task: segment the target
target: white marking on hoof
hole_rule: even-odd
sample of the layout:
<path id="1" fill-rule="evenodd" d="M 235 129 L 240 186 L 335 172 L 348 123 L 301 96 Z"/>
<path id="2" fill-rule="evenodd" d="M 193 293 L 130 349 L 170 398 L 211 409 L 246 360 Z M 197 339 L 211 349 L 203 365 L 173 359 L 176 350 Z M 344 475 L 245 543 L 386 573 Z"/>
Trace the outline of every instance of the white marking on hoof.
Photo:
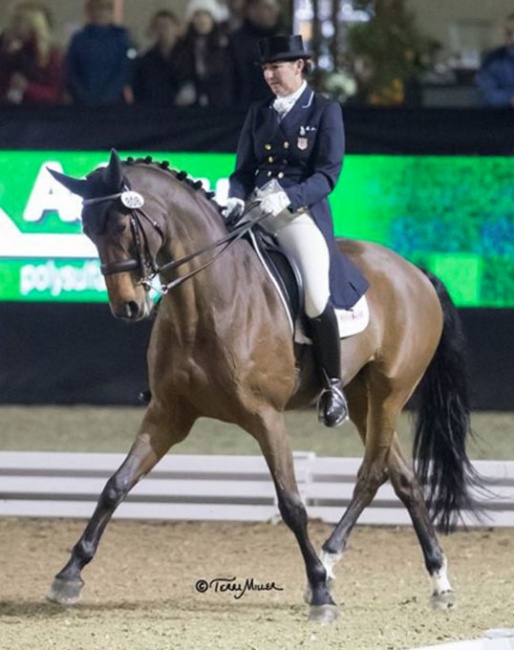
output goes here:
<path id="1" fill-rule="evenodd" d="M 335 554 L 322 551 L 321 554 L 320 559 L 326 571 L 326 584 L 329 591 L 331 591 L 335 577 L 333 569 L 342 557 L 342 553 Z M 303 596 L 305 602 L 310 605 L 312 601 L 312 591 L 309 584 L 306 585 Z"/>
<path id="2" fill-rule="evenodd" d="M 434 610 L 438 610 L 445 611 L 449 609 L 455 608 L 456 601 L 455 594 L 452 590 L 448 590 L 450 591 L 442 592 L 437 594 L 433 593 L 431 597 L 431 605 Z"/>
<path id="3" fill-rule="evenodd" d="M 433 591 L 431 598 L 431 604 L 434 609 L 442 610 L 446 610 L 455 606 L 455 596 L 447 575 L 447 561 L 445 557 L 443 557 L 443 563 L 441 569 L 435 572 L 430 576 L 432 581 Z"/>
<path id="4" fill-rule="evenodd" d="M 340 561 L 342 557 L 342 553 L 330 553 L 322 551 L 320 559 L 324 566 L 327 573 L 327 580 L 330 584 L 336 577 L 333 570 L 336 564 Z"/>

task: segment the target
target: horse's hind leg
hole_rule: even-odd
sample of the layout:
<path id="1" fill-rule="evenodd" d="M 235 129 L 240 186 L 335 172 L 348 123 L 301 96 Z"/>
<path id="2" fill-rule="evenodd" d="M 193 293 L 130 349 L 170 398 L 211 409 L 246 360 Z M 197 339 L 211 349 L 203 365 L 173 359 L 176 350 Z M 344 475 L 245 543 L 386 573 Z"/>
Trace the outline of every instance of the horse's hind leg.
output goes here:
<path id="1" fill-rule="evenodd" d="M 354 386 L 354 395 L 347 391 L 350 409 L 350 415 L 365 443 L 365 454 L 357 475 L 355 487 L 349 504 L 341 519 L 323 545 L 321 558 L 331 581 L 334 577 L 333 568 L 341 558 L 351 532 L 363 510 L 371 503 L 381 485 L 388 479 L 387 460 L 399 412 L 398 399 L 381 400 L 375 396 L 368 401 L 366 387 L 362 382 L 360 386 Z"/>
<path id="2" fill-rule="evenodd" d="M 366 450 L 363 462 L 359 470 L 353 495 L 346 511 L 329 538 L 323 545 L 321 558 L 327 570 L 329 579 L 334 579 L 333 568 L 340 559 L 352 530 L 362 512 L 371 502 L 380 486 L 389 478 L 397 495 L 405 505 L 409 513 L 423 552 L 426 567 L 433 584 L 432 605 L 438 609 L 446 609 L 454 605 L 454 594 L 448 579 L 446 569 L 447 564 L 425 506 L 422 490 L 412 470 L 404 458 L 395 431 L 395 424 L 400 412 L 400 406 L 407 399 L 386 400 L 382 405 L 375 398 L 371 400 L 370 411 L 368 417 L 363 391 L 353 396 L 348 392 L 351 416 L 365 442 Z"/>
<path id="3" fill-rule="evenodd" d="M 305 564 L 311 595 L 309 620 L 324 622 L 330 622 L 338 616 L 338 609 L 331 597 L 327 586 L 326 572 L 309 538 L 307 530 L 307 513 L 299 493 L 295 476 L 293 456 L 289 443 L 282 413 L 269 409 L 245 428 L 257 439 L 270 470 L 275 485 L 280 513 L 286 525 L 292 530 L 298 542 Z"/>
<path id="4" fill-rule="evenodd" d="M 47 598 L 52 601 L 65 605 L 75 604 L 80 599 L 80 593 L 84 583 L 81 577 L 82 568 L 93 559 L 101 537 L 116 508 L 123 500 L 134 485 L 153 468 L 173 444 L 178 443 L 188 435 L 195 418 L 183 411 L 167 412 L 152 404 L 146 412 L 136 439 L 123 463 L 107 482 L 100 496 L 95 510 L 82 535 L 73 548 L 68 562 L 60 572 L 56 575 Z"/>
<path id="5" fill-rule="evenodd" d="M 437 538 L 434 527 L 428 515 L 424 500 L 423 493 L 412 469 L 404 458 L 399 442 L 396 437 L 388 460 L 390 479 L 396 493 L 407 509 L 410 516 L 423 553 L 426 568 L 432 581 L 433 589 L 431 600 L 432 606 L 436 609 L 447 609 L 453 606 L 455 602 L 454 593 L 447 576 L 447 562 Z"/>

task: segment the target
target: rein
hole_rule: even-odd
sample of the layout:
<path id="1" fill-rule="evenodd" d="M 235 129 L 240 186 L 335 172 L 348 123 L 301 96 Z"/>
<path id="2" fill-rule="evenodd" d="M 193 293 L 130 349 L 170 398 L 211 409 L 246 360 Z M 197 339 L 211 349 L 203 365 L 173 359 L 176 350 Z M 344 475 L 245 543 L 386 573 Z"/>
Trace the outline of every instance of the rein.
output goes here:
<path id="1" fill-rule="evenodd" d="M 214 254 L 211 259 L 200 267 L 166 284 L 161 286 L 161 292 L 164 294 L 210 266 L 219 257 L 229 249 L 233 244 L 244 236 L 251 228 L 269 215 L 264 214 L 237 226 L 222 238 L 202 248 L 175 261 L 170 262 L 158 268 L 158 272 L 173 270 L 204 253 L 214 249 L 225 244 L 225 246 Z M 256 207 L 259 202 L 257 201 L 248 205 L 240 216 L 239 221 Z"/>
<path id="2" fill-rule="evenodd" d="M 143 210 L 144 200 L 142 196 L 136 192 L 126 189 L 117 193 L 99 197 L 83 200 L 84 206 L 120 199 L 123 205 L 130 210 L 130 225 L 137 251 L 137 259 L 133 258 L 128 260 L 116 261 L 101 265 L 101 272 L 104 276 L 141 269 L 142 276 L 139 282 L 148 292 L 152 287 L 152 280 L 161 272 L 175 270 L 192 260 L 207 252 L 223 246 L 220 250 L 213 254 L 210 260 L 198 268 L 165 284 L 161 284 L 160 291 L 163 295 L 210 266 L 237 241 L 243 237 L 252 227 L 270 215 L 262 214 L 244 223 L 240 223 L 225 236 L 196 251 L 174 261 L 159 266 L 150 252 L 146 233 L 141 223 L 141 217 L 147 221 L 157 232 L 164 242 L 164 233 L 160 225 Z M 239 218 L 238 223 L 257 206 L 260 201 L 254 201 L 247 206 Z"/>

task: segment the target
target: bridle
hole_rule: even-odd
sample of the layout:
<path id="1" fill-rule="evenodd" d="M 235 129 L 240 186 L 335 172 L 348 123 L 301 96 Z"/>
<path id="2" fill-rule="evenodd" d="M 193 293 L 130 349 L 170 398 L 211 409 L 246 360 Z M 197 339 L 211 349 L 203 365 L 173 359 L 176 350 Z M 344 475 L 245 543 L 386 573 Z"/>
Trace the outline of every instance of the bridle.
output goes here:
<path id="1" fill-rule="evenodd" d="M 270 215 L 261 214 L 243 223 L 240 221 L 258 205 L 259 201 L 251 202 L 245 209 L 239 218 L 237 223 L 227 235 L 194 252 L 166 264 L 159 266 L 151 252 L 147 234 L 142 224 L 143 220 L 147 221 L 161 237 L 161 244 L 165 238 L 161 225 L 143 210 L 144 198 L 138 193 L 125 187 L 121 192 L 83 200 L 83 206 L 88 206 L 116 200 L 120 200 L 125 209 L 129 210 L 130 227 L 136 250 L 136 257 L 125 260 L 115 261 L 100 265 L 101 272 L 104 276 L 139 270 L 141 278 L 137 281 L 147 292 L 152 289 L 156 289 L 152 282 L 159 273 L 175 270 L 206 252 L 210 251 L 222 246 L 206 263 L 184 275 L 178 277 L 157 289 L 161 294 L 165 294 L 208 267 L 230 247 L 255 225 Z"/>
<path id="2" fill-rule="evenodd" d="M 130 228 L 136 249 L 136 258 L 101 264 L 101 272 L 104 276 L 131 271 L 139 269 L 143 280 L 155 276 L 158 272 L 158 267 L 151 253 L 146 232 L 142 225 L 142 219 L 146 220 L 155 230 L 164 242 L 164 233 L 160 225 L 147 214 L 142 208 L 145 200 L 138 193 L 125 189 L 120 192 L 100 197 L 83 200 L 83 206 L 87 206 L 120 199 L 124 207 L 129 209 Z"/>

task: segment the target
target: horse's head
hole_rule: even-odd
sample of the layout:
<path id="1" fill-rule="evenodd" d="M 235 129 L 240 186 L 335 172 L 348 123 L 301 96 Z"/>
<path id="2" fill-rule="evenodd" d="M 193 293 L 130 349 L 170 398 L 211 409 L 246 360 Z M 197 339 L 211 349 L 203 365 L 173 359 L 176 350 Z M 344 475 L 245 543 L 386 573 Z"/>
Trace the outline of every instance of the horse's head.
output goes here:
<path id="1" fill-rule="evenodd" d="M 112 150 L 108 166 L 92 171 L 85 179 L 76 179 L 49 169 L 50 173 L 69 190 L 83 198 L 82 222 L 84 233 L 90 238 L 97 248 L 108 292 L 111 311 L 115 317 L 135 321 L 150 315 L 153 304 L 149 294 L 149 281 L 157 272 L 155 258 L 164 241 L 164 226 L 147 214 L 143 207 L 146 199 L 139 192 L 131 191 L 128 181 L 124 176 L 122 164 L 116 152 Z"/>

